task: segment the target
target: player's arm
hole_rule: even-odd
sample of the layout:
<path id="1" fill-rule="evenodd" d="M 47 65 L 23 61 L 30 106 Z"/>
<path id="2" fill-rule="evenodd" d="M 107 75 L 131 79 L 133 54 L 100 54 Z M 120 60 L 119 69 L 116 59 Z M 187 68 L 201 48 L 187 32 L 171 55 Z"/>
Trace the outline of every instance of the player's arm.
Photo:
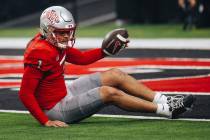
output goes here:
<path id="1" fill-rule="evenodd" d="M 29 111 L 40 123 L 44 125 L 49 119 L 48 118 L 41 109 L 35 97 L 35 93 L 36 89 L 38 86 L 39 82 L 43 75 L 43 73 L 39 70 L 30 66 L 26 66 L 23 76 L 19 93 L 19 97 L 22 102 Z"/>
<path id="2" fill-rule="evenodd" d="M 67 49 L 67 57 L 66 61 L 70 63 L 83 65 L 90 64 L 96 61 L 101 59 L 106 56 L 110 56 L 118 54 L 120 51 L 126 48 L 128 43 L 129 43 L 128 36 L 129 36 L 127 30 L 125 29 L 117 29 L 113 30 L 106 35 L 102 43 L 102 44 L 101 48 L 95 49 L 90 50 L 82 52 L 75 48 L 71 48 Z"/>
<path id="3" fill-rule="evenodd" d="M 66 61 L 73 64 L 84 65 L 90 64 L 99 60 L 105 57 L 105 54 L 103 53 L 101 48 L 93 49 L 85 51 L 80 51 L 79 49 L 73 48 L 68 48 L 66 54 L 67 54 Z"/>
<path id="4" fill-rule="evenodd" d="M 29 66 L 28 65 L 25 69 L 19 93 L 19 97 L 22 102 L 24 105 L 34 117 L 36 119 L 43 125 L 49 127 L 66 127 L 68 126 L 66 123 L 56 120 L 53 121 L 48 119 L 48 118 L 42 110 L 39 105 L 35 97 L 35 91 L 39 83 L 39 82 L 43 75 L 43 72 L 36 68 Z"/>

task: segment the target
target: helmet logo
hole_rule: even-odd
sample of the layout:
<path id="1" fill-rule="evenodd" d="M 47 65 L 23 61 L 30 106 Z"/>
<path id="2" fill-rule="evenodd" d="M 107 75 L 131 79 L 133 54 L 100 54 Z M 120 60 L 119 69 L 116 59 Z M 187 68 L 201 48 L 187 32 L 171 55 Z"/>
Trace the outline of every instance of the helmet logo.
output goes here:
<path id="1" fill-rule="evenodd" d="M 54 25 L 55 23 L 59 23 L 59 16 L 57 15 L 55 10 L 49 10 L 51 11 L 47 11 L 46 14 L 46 18 L 50 21 L 51 25 Z"/>
<path id="2" fill-rule="evenodd" d="M 73 28 L 73 25 L 72 24 L 68 24 L 67 26 L 66 24 L 66 28 Z"/>

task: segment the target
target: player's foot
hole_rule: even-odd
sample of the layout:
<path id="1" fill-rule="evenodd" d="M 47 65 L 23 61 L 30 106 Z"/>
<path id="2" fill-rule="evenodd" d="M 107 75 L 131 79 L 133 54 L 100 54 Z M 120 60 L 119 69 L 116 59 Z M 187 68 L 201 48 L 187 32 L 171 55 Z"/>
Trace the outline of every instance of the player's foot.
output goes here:
<path id="1" fill-rule="evenodd" d="M 171 111 L 171 115 L 170 118 L 173 119 L 178 118 L 179 115 L 192 108 L 192 106 L 195 100 L 195 97 L 192 95 L 182 96 L 178 95 L 176 96 L 172 97 L 174 96 L 168 97 L 167 101 L 168 100 L 167 104 L 169 105 L 169 111 Z"/>

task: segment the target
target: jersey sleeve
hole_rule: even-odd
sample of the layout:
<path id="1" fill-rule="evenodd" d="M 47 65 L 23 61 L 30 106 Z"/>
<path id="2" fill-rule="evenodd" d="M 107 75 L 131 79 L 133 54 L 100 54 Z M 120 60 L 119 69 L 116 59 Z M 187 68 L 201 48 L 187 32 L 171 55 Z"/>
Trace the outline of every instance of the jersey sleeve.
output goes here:
<path id="1" fill-rule="evenodd" d="M 93 49 L 82 52 L 79 50 L 75 48 L 69 48 L 68 50 L 67 48 L 66 55 L 67 53 L 66 61 L 73 64 L 84 65 L 90 64 L 105 57 L 105 56 L 102 51 L 101 48 Z"/>
<path id="2" fill-rule="evenodd" d="M 45 49 L 33 49 L 35 50 L 31 49 L 33 50 L 27 51 L 27 49 L 24 55 L 24 65 L 30 65 L 32 67 L 40 69 L 42 71 L 46 71 L 50 70 L 53 66 L 53 61 L 54 63 L 52 54 L 49 50 Z"/>
<path id="3" fill-rule="evenodd" d="M 29 111 L 41 124 L 45 124 L 48 120 L 48 118 L 44 113 L 40 107 L 35 97 L 35 91 L 39 83 L 39 82 L 43 75 L 43 71 L 42 73 L 40 70 L 33 67 L 27 66 L 24 71 L 24 72 L 23 76 L 19 93 L 19 97 L 22 102 L 24 105 Z"/>

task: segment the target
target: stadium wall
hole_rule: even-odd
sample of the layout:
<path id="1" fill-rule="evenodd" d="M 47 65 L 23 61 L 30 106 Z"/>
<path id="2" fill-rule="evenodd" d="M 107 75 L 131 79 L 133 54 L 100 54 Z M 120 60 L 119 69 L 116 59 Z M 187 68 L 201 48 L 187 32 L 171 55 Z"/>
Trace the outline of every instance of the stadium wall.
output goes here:
<path id="1" fill-rule="evenodd" d="M 75 17 L 76 21 L 84 25 L 88 25 L 102 22 L 115 19 L 122 19 L 129 22 L 136 23 L 176 23 L 181 21 L 181 11 L 178 6 L 177 0 L 134 0 L 130 1 L 124 0 L 71 0 L 58 0 L 60 1 L 52 0 L 21 0 L 21 2 L 15 2 L 15 0 L 6 0 L 2 4 L 0 15 L 0 27 L 15 27 L 38 26 L 39 17 L 41 12 L 44 9 L 49 6 L 56 5 L 60 5 L 64 6 L 72 12 Z M 197 8 L 198 12 L 197 19 L 198 19 L 197 26 L 202 27 L 210 26 L 210 1 L 204 0 L 197 0 Z M 203 12 L 199 13 L 199 9 L 203 6 Z"/>

